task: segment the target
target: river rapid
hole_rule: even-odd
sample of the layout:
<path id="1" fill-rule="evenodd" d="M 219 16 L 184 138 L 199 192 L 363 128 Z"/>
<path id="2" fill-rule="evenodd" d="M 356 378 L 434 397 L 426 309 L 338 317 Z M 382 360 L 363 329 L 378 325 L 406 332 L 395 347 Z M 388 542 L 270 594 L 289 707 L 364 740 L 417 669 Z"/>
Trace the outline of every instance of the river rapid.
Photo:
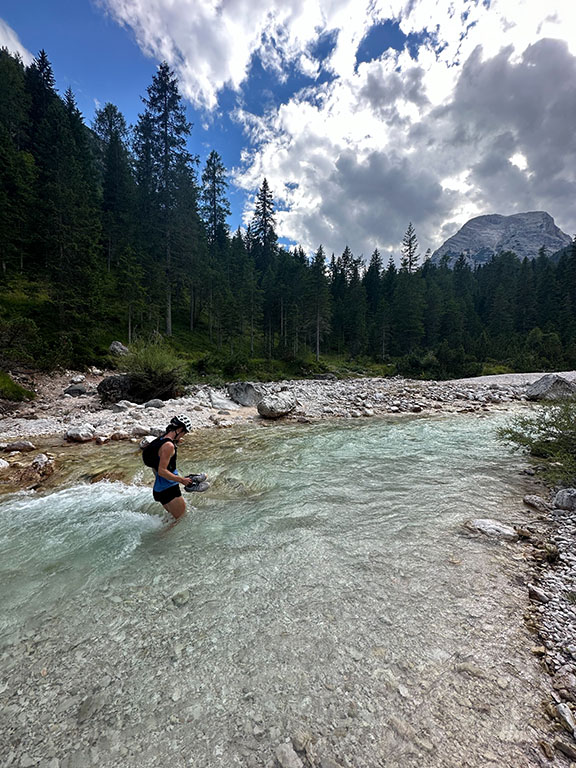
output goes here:
<path id="1" fill-rule="evenodd" d="M 274 766 L 275 747 L 292 739 L 305 766 L 361 768 L 451 768 L 536 766 L 544 683 L 521 617 L 528 603 L 523 579 L 527 569 L 522 544 L 500 544 L 462 534 L 461 521 L 477 516 L 524 522 L 521 498 L 527 487 L 521 461 L 496 440 L 495 429 L 506 416 L 501 414 L 359 420 L 349 422 L 260 426 L 193 433 L 179 451 L 180 470 L 207 472 L 214 483 L 209 493 L 186 495 L 190 512 L 177 526 L 168 529 L 150 495 L 151 478 L 133 445 L 75 446 L 60 475 L 67 483 L 46 492 L 13 494 L 0 498 L 0 765 L 81 766 L 158 766 L 207 768 Z"/>

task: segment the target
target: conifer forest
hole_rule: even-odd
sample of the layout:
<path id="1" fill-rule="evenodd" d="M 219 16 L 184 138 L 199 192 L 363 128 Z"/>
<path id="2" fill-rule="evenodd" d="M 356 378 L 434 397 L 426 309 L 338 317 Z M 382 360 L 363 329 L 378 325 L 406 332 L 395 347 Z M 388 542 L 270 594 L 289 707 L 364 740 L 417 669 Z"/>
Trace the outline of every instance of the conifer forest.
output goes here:
<path id="1" fill-rule="evenodd" d="M 59 93 L 49 59 L 43 50 L 29 66 L 3 48 L 0 52 L 0 369 L 32 364 L 43 369 L 103 363 L 113 338 L 128 343 L 159 333 L 189 362 L 191 375 L 218 374 L 230 378 L 253 375 L 317 375 L 331 370 L 366 371 L 430 378 L 447 378 L 497 372 L 576 368 L 576 244 L 555 255 L 541 252 L 537 259 L 521 261 L 510 251 L 475 269 L 462 257 L 454 264 L 434 263 L 419 254 L 417 231 L 409 221 L 398 260 L 379 254 L 354 254 L 344 242 L 340 253 L 327 253 L 320 242 L 314 254 L 278 243 L 274 193 L 264 177 L 257 195 L 252 219 L 247 229 L 230 232 L 227 171 L 217 150 L 211 151 L 202 167 L 194 153 L 194 128 L 188 123 L 175 74 L 162 63 L 143 95 L 141 113 L 135 126 L 128 126 L 119 108 L 109 103 L 97 110 L 94 121 L 87 126 L 71 90 Z"/>

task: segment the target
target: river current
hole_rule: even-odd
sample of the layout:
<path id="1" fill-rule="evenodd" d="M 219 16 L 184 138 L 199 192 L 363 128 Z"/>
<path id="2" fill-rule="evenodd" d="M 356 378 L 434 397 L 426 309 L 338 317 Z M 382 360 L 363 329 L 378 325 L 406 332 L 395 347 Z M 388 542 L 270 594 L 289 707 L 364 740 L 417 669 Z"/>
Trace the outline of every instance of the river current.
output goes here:
<path id="1" fill-rule="evenodd" d="M 540 724 L 541 680 L 521 618 L 526 606 L 523 545 L 499 544 L 463 535 L 460 523 L 475 516 L 524 521 L 521 497 L 526 490 L 521 461 L 496 440 L 495 429 L 504 417 L 500 414 L 262 426 L 193 434 L 179 451 L 180 470 L 207 472 L 214 483 L 208 494 L 188 494 L 189 514 L 169 530 L 151 500 L 150 479 L 133 445 L 77 446 L 68 466 L 67 485 L 44 493 L 18 493 L 0 498 L 0 704 L 5 714 L 0 726 L 10 745 L 1 758 L 61 759 L 60 765 L 194 766 L 200 768 L 273 765 L 274 748 L 293 737 L 307 766 L 361 768 L 534 766 Z M 107 467 L 117 479 L 95 481 Z"/>

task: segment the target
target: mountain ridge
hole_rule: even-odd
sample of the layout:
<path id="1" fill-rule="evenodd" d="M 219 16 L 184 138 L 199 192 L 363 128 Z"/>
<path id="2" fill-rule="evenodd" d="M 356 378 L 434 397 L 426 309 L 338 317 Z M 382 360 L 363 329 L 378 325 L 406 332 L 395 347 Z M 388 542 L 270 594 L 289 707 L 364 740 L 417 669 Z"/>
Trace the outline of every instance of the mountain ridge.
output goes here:
<path id="1" fill-rule="evenodd" d="M 573 239 L 556 225 L 552 216 L 544 211 L 533 211 L 505 216 L 501 214 L 486 214 L 470 219 L 453 235 L 444 242 L 432 255 L 431 259 L 435 264 L 447 256 L 450 267 L 462 253 L 473 267 L 490 261 L 493 256 L 505 251 L 512 251 L 520 258 L 535 258 L 543 245 L 549 256 L 570 245 Z"/>

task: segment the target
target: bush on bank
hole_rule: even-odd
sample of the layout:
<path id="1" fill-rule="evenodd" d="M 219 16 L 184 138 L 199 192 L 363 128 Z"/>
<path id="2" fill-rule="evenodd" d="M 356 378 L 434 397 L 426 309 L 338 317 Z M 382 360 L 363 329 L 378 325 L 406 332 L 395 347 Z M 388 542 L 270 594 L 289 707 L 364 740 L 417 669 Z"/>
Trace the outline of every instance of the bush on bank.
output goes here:
<path id="1" fill-rule="evenodd" d="M 129 354 L 122 360 L 122 369 L 129 376 L 131 396 L 139 403 L 153 398 L 167 399 L 179 396 L 182 392 L 184 379 L 184 362 L 159 334 L 155 334 L 149 339 L 138 340 L 130 346 Z"/>
<path id="2" fill-rule="evenodd" d="M 6 373 L 0 371 L 0 399 L 4 399 L 17 402 L 34 399 L 35 393 L 22 387 L 17 383 Z"/>
<path id="3" fill-rule="evenodd" d="M 576 401 L 571 399 L 557 403 L 543 404 L 528 415 L 521 414 L 514 417 L 507 426 L 498 430 L 499 438 L 511 444 L 517 449 L 525 451 L 530 455 L 543 461 L 542 473 L 545 479 L 552 484 L 571 485 L 576 481 Z"/>

